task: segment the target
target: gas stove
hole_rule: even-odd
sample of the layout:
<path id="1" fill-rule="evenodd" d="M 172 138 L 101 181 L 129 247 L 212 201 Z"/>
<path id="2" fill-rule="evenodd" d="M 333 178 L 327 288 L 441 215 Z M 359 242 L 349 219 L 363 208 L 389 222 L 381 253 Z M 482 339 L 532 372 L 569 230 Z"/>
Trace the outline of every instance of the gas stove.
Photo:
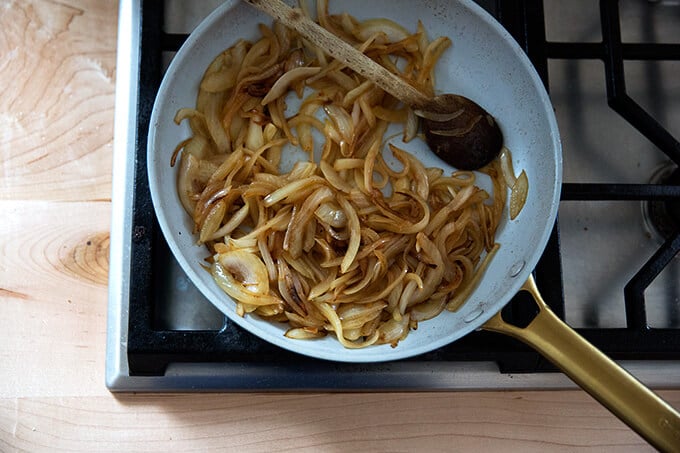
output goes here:
<path id="1" fill-rule="evenodd" d="M 564 181 L 558 219 L 545 252 L 534 272 L 539 288 L 553 311 L 581 334 L 651 388 L 680 388 L 680 170 L 680 78 L 680 1 L 587 1 L 492 0 L 479 3 L 501 22 L 525 50 L 550 92 L 563 140 Z M 576 387 L 539 354 L 512 339 L 489 332 L 475 332 L 439 350 L 403 361 L 372 364 L 353 364 L 322 361 L 284 351 L 259 339 L 228 320 L 199 293 L 172 257 L 156 222 L 146 174 L 146 144 L 150 113 L 163 72 L 187 36 L 221 1 L 213 0 L 201 2 L 124 0 L 120 2 L 116 99 L 106 377 L 110 391 L 360 391 L 490 389 L 556 389 Z M 504 310 L 505 318 L 518 320 L 528 316 L 520 294 Z"/>

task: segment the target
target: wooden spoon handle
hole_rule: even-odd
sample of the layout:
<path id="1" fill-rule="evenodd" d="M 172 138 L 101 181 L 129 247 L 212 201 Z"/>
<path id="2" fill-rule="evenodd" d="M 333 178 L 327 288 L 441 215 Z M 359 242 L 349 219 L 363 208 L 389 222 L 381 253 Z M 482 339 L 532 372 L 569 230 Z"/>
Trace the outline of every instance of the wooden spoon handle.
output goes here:
<path id="1" fill-rule="evenodd" d="M 311 20 L 298 9 L 293 9 L 280 0 L 244 0 L 248 3 L 276 19 L 286 26 L 294 30 L 320 48 L 329 55 L 343 63 L 404 103 L 414 108 L 419 109 L 425 108 L 432 103 L 432 99 L 427 96 L 400 77 L 392 73 L 376 62 L 346 42 Z"/>

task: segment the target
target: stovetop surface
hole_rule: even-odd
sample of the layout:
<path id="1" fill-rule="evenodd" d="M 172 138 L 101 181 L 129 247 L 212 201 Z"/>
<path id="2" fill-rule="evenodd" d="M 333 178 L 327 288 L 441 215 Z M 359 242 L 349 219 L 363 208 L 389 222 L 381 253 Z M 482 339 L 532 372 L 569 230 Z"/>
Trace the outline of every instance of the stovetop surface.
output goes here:
<path id="1" fill-rule="evenodd" d="M 557 225 L 535 273 L 540 290 L 554 311 L 611 358 L 623 361 L 628 369 L 650 386 L 680 386 L 680 261 L 675 257 L 680 249 L 680 233 L 673 226 L 664 238 L 649 221 L 649 205 L 663 208 L 667 200 L 679 200 L 678 182 L 649 180 L 662 169 L 673 169 L 679 161 L 680 89 L 680 33 L 677 28 L 680 7 L 669 2 L 604 2 L 500 1 L 482 3 L 509 30 L 527 52 L 550 91 L 563 140 L 565 181 Z M 146 137 L 149 117 L 163 70 L 190 31 L 221 2 L 208 1 L 190 5 L 180 1 L 153 2 L 121 1 L 115 133 L 113 220 L 111 239 L 109 330 L 107 350 L 107 384 L 113 391 L 138 390 L 415 390 L 469 388 L 560 388 L 572 385 L 541 356 L 517 341 L 489 332 L 475 332 L 449 346 L 415 358 L 392 363 L 354 365 L 320 361 L 284 351 L 249 334 L 223 316 L 195 288 L 172 257 L 156 223 L 146 180 Z M 530 316 L 520 295 L 503 312 L 508 319 Z"/>

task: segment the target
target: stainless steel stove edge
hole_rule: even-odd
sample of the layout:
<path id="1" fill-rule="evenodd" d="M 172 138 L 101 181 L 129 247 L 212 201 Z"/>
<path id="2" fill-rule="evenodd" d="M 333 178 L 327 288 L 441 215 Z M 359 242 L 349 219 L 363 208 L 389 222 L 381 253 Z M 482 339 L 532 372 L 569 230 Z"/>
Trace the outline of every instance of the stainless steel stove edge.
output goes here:
<path id="1" fill-rule="evenodd" d="M 112 392 L 180 392 L 185 391 L 220 392 L 318 392 L 477 391 L 557 390 L 577 389 L 576 385 L 562 373 L 538 373 L 506 374 L 500 373 L 496 365 L 489 362 L 469 362 L 439 363 L 414 361 L 377 364 L 338 365 L 332 362 L 317 362 L 300 365 L 292 364 L 277 365 L 246 363 L 212 363 L 170 364 L 164 376 L 130 376 L 120 375 L 109 384 Z M 657 389 L 680 388 L 680 382 L 675 386 L 669 386 L 668 382 L 677 382 L 677 372 L 673 365 L 667 362 L 622 362 L 621 364 L 648 386 Z"/>
<path id="2" fill-rule="evenodd" d="M 112 219 L 110 235 L 109 276 L 109 295 L 107 317 L 106 370 L 105 377 L 107 387 L 113 390 L 121 387 L 129 373 L 126 354 L 127 326 L 127 299 L 129 295 L 129 283 L 126 270 L 130 262 L 130 236 L 125 234 L 131 223 L 131 207 L 133 196 L 133 188 L 128 184 L 134 171 L 134 161 L 132 157 L 137 133 L 134 111 L 137 104 L 138 86 L 137 82 L 139 73 L 140 0 L 120 0 L 119 7 L 114 128 L 112 195 Z"/>
<path id="3" fill-rule="evenodd" d="M 140 0 L 121 0 L 119 6 L 118 44 L 115 109 L 112 198 L 112 219 L 110 241 L 109 280 L 105 384 L 111 392 L 236 391 L 438 391 L 451 390 L 546 390 L 573 389 L 577 386 L 561 373 L 501 374 L 494 363 L 486 362 L 433 363 L 427 362 L 401 362 L 340 367 L 330 362 L 321 362 L 299 366 L 293 364 L 277 366 L 273 373 L 271 365 L 261 364 L 218 363 L 172 364 L 164 376 L 130 376 L 126 352 L 129 292 L 128 270 L 130 263 L 130 236 L 133 188 L 129 183 L 134 171 L 134 149 L 137 131 L 134 112 L 137 104 L 139 67 Z M 620 364 L 647 386 L 657 389 L 680 388 L 676 362 L 650 361 L 627 361 Z"/>

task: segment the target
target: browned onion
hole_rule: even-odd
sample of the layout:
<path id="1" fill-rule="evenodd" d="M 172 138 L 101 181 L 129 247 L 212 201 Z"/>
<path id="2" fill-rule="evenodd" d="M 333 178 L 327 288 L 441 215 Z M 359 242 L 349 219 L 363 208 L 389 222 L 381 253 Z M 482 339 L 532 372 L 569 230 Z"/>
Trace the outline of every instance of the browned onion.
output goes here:
<path id="1" fill-rule="evenodd" d="M 508 150 L 481 171 L 489 175 L 494 188 L 488 192 L 477 187 L 476 172 L 445 173 L 440 169 L 428 168 L 404 149 L 389 143 L 391 154 L 402 164 L 395 170 L 382 158 L 389 124 L 403 124 L 403 143 L 418 139 L 418 114 L 326 54 L 277 22 L 271 28 L 260 24 L 261 39 L 252 42 L 242 40 L 216 57 L 204 73 L 195 108 L 179 109 L 175 121 L 188 120 L 193 135 L 180 143 L 173 153 L 172 165 L 179 156 L 177 188 L 180 201 L 193 220 L 197 241 L 209 249 L 212 278 L 235 302 L 238 315 L 255 314 L 271 321 L 288 323 L 287 338 L 312 341 L 332 333 L 347 349 L 379 344 L 397 345 L 419 323 L 439 315 L 444 309 L 457 310 L 475 288 L 498 247 L 494 238 L 510 192 L 510 215 L 514 218 L 525 202 L 529 184 L 525 173 L 515 176 Z M 318 0 L 316 11 L 320 23 L 381 64 L 430 93 L 434 93 L 433 68 L 451 41 L 445 37 L 429 40 L 424 25 L 418 20 L 415 33 L 385 18 L 360 22 L 348 14 L 329 15 L 327 0 Z M 290 164 L 289 147 L 301 148 L 309 157 Z M 293 92 L 302 102 L 295 111 L 285 105 Z M 303 1 L 302 13 L 310 14 Z"/>

